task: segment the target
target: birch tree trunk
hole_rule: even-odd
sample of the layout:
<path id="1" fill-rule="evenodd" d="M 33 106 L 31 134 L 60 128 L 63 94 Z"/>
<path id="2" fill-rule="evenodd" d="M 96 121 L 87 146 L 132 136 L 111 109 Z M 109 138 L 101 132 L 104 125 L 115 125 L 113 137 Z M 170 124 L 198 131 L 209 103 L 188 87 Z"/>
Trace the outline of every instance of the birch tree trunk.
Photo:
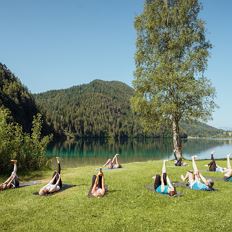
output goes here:
<path id="1" fill-rule="evenodd" d="M 174 120 L 173 123 L 172 127 L 173 133 L 173 146 L 175 150 L 178 161 L 181 157 L 182 159 L 182 148 L 180 135 L 179 122 Z"/>

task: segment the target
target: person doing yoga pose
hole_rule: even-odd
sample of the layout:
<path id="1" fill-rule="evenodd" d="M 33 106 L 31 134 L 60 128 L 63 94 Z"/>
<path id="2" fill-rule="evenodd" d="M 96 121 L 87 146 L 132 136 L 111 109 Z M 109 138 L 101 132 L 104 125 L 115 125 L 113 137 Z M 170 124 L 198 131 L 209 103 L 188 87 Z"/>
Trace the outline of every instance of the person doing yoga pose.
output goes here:
<path id="1" fill-rule="evenodd" d="M 104 175 L 101 168 L 100 169 L 97 175 L 93 175 L 92 179 L 92 183 L 90 191 L 90 194 L 95 197 L 100 197 L 104 196 L 104 195 L 106 191 L 106 189 L 104 179 Z"/>
<path id="2" fill-rule="evenodd" d="M 227 157 L 227 168 L 224 172 L 224 180 L 227 181 L 232 182 L 232 170 L 230 160 L 230 154 L 228 154 Z"/>
<path id="3" fill-rule="evenodd" d="M 214 154 L 212 151 L 211 156 L 211 160 L 210 164 L 209 162 L 207 166 L 209 167 L 209 171 L 218 172 L 224 172 L 225 169 L 216 164 L 216 162 L 214 158 Z"/>
<path id="4" fill-rule="evenodd" d="M 205 190 L 209 191 L 214 189 L 212 188 L 214 184 L 214 183 L 212 179 L 206 179 L 199 171 L 197 167 L 196 162 L 195 160 L 196 156 L 192 156 L 192 160 L 193 172 L 192 171 L 188 171 L 185 176 L 181 175 L 181 179 L 184 181 L 186 181 L 187 180 L 189 184 L 189 187 L 194 190 Z"/>
<path id="5" fill-rule="evenodd" d="M 182 158 L 180 156 L 179 160 L 176 155 L 176 151 L 174 148 L 173 153 L 175 160 L 174 162 L 175 166 L 187 166 L 188 164 L 184 162 L 182 162 Z"/>
<path id="6" fill-rule="evenodd" d="M 160 176 L 158 173 L 157 175 L 153 177 L 154 181 L 154 190 L 159 193 L 164 194 L 169 194 L 167 195 L 172 196 L 176 195 L 176 190 L 171 183 L 170 179 L 169 178 L 167 175 L 166 168 L 166 160 L 164 160 L 163 163 L 162 171 L 162 175 Z"/>
<path id="7" fill-rule="evenodd" d="M 0 191 L 3 190 L 12 188 L 16 188 L 19 187 L 19 183 L 17 173 L 16 174 L 17 170 L 17 160 L 11 160 L 11 161 L 14 165 L 14 167 L 13 172 L 12 172 L 10 177 L 3 183 L 0 186 Z"/>
<path id="8" fill-rule="evenodd" d="M 114 159 L 108 159 L 107 161 L 103 166 L 103 167 L 108 166 L 109 169 L 114 169 L 123 167 L 120 165 L 122 164 L 119 164 L 117 156 L 119 156 L 119 154 L 117 154 L 112 158 Z"/>
<path id="9" fill-rule="evenodd" d="M 61 174 L 61 168 L 60 163 L 58 157 L 56 157 L 57 163 L 57 172 L 56 170 L 53 174 L 53 176 L 51 180 L 48 184 L 42 187 L 39 191 L 39 195 L 44 195 L 55 192 L 59 191 L 62 187 Z"/>

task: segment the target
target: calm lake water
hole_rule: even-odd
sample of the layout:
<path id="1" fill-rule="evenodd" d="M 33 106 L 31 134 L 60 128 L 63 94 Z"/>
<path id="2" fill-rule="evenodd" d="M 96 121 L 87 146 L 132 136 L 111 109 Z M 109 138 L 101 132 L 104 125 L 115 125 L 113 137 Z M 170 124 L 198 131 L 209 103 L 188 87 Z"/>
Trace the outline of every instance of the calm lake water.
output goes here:
<path id="1" fill-rule="evenodd" d="M 99 140 L 90 140 L 71 142 L 57 143 L 50 145 L 47 151 L 48 157 L 62 156 L 62 164 L 66 167 L 74 167 L 88 165 L 102 165 L 108 158 L 113 157 L 116 153 L 120 154 L 119 158 L 121 163 L 130 162 L 135 162 L 159 159 L 173 159 L 172 146 L 172 140 L 168 139 L 135 139 L 118 142 Z M 209 159 L 211 151 L 215 151 L 215 158 L 225 158 L 226 154 L 232 152 L 232 139 L 189 139 L 183 141 L 183 154 L 186 159 L 190 159 L 192 155 L 197 155 L 201 159 Z"/>

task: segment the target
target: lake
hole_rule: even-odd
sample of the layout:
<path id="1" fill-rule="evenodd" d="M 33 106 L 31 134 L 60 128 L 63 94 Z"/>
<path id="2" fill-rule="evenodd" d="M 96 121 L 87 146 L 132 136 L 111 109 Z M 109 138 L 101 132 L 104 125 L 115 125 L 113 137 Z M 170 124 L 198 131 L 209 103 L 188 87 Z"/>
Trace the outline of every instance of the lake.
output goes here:
<path id="1" fill-rule="evenodd" d="M 89 165 L 102 165 L 108 158 L 113 157 L 116 153 L 120 154 L 119 159 L 121 163 L 134 162 L 163 159 L 174 159 L 172 145 L 172 140 L 168 139 L 135 139 L 131 140 L 126 140 L 118 142 L 102 140 L 82 140 L 70 142 L 56 143 L 49 146 L 47 150 L 47 156 L 51 158 L 59 155 L 62 159 L 62 163 L 64 167 L 75 167 Z M 215 159 L 224 158 L 228 153 L 232 152 L 232 139 L 190 139 L 186 140 L 183 140 L 183 155 L 186 159 L 190 159 L 192 155 L 197 155 L 201 159 L 209 159 L 211 151 L 215 151 Z"/>

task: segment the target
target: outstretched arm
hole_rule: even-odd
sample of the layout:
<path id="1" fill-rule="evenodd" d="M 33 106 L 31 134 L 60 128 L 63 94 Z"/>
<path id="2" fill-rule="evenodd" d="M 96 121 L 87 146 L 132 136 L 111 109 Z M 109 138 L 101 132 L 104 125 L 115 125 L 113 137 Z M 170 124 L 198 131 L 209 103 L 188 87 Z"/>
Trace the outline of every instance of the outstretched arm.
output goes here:
<path id="1" fill-rule="evenodd" d="M 60 174 L 58 173 L 56 173 L 49 183 L 49 184 L 53 184 L 54 181 L 57 176 L 58 174 L 59 176 L 59 180 L 60 178 Z"/>
<path id="2" fill-rule="evenodd" d="M 104 179 L 104 175 L 102 173 L 102 189 L 105 193 L 105 188 Z"/>
<path id="3" fill-rule="evenodd" d="M 227 157 L 227 169 L 231 169 L 230 156 L 230 154 L 228 154 Z"/>
<path id="4" fill-rule="evenodd" d="M 110 163 L 111 162 L 111 158 L 110 160 L 109 158 L 103 166 L 104 167 Z"/>
<path id="5" fill-rule="evenodd" d="M 12 160 L 10 161 L 14 163 L 13 173 L 12 171 L 11 176 L 2 184 L 6 184 L 7 185 L 11 183 L 16 176 L 17 168 L 17 160 Z"/>
<path id="6" fill-rule="evenodd" d="M 204 182 L 203 183 L 207 185 L 208 184 L 206 179 L 200 172 L 199 175 L 200 179 Z"/>
<path id="7" fill-rule="evenodd" d="M 55 184 L 55 186 L 56 188 L 59 184 L 60 178 L 61 180 L 61 176 L 62 175 L 58 174 L 59 176 Z"/>
<path id="8" fill-rule="evenodd" d="M 12 175 L 2 184 L 9 184 L 14 178 Z"/>
<path id="9" fill-rule="evenodd" d="M 170 187 L 168 188 L 174 188 L 168 176 L 166 178 L 168 186 Z"/>
<path id="10" fill-rule="evenodd" d="M 112 162 L 114 164 L 118 164 L 118 159 L 117 158 L 118 154 L 117 154 L 113 157 Z"/>

